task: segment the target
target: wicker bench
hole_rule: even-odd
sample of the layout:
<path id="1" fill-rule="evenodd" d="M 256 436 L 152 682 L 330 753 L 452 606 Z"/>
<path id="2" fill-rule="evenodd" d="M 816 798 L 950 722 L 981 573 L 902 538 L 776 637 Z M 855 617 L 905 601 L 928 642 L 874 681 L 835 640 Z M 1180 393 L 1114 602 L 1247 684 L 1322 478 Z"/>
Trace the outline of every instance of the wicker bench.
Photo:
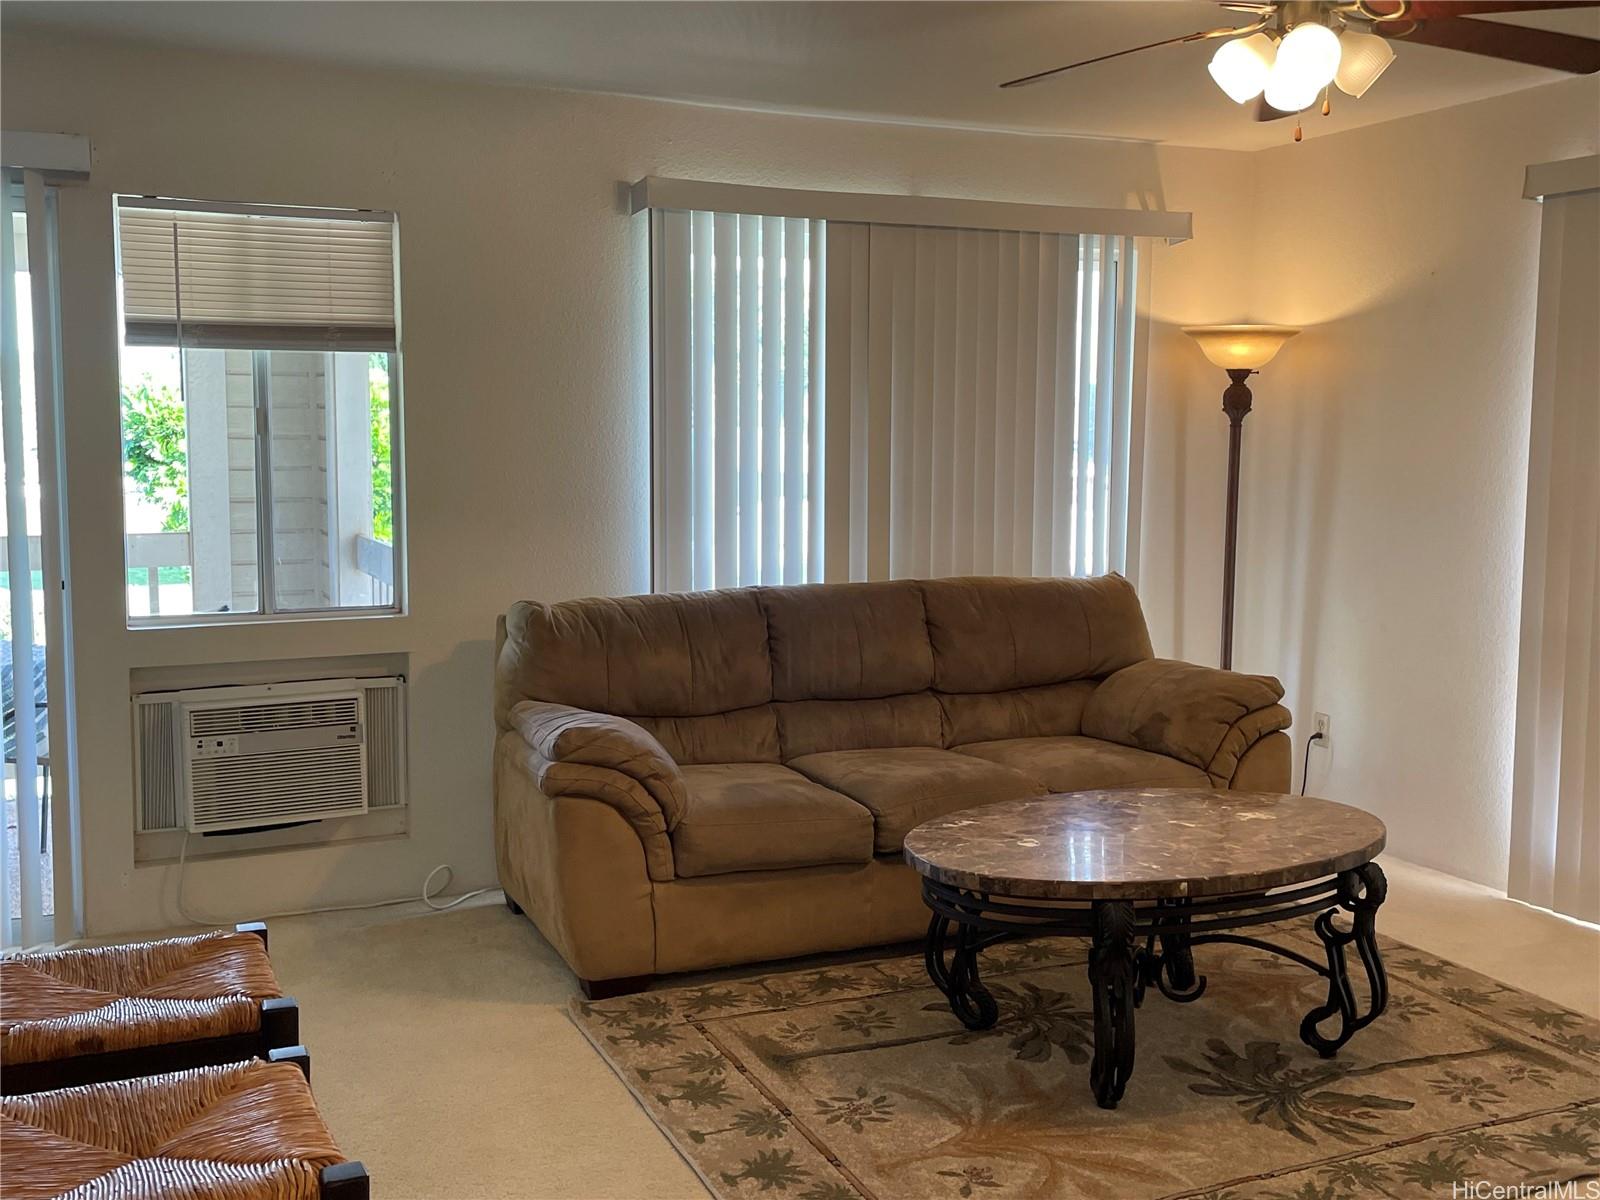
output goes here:
<path id="1" fill-rule="evenodd" d="M 371 1185 L 362 1163 L 344 1159 L 318 1113 L 309 1088 L 309 1060 L 301 1046 L 272 1051 L 272 1058 L 0 1098 L 0 1150 L 5 1162 L 5 1196 L 25 1200 L 71 1194 L 115 1196 L 122 1200 L 200 1200 L 367 1200 Z"/>
<path id="2" fill-rule="evenodd" d="M 298 1043 L 298 1009 L 293 999 L 282 995 L 268 958 L 266 925 L 256 923 L 213 933 L 141 943 L 20 955 L 0 961 L 0 1094 L 13 1095 L 266 1056 L 271 1049 Z"/>

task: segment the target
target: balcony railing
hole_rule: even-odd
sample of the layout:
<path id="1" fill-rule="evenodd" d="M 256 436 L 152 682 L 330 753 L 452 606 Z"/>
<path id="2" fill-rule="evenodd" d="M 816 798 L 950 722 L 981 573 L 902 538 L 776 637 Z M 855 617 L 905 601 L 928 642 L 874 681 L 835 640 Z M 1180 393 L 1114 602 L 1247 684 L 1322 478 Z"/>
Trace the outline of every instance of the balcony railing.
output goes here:
<path id="1" fill-rule="evenodd" d="M 192 534 L 186 532 L 171 532 L 128 534 L 126 539 L 127 567 L 130 572 L 144 571 L 149 600 L 149 615 L 157 615 L 161 612 L 159 571 L 163 568 L 173 567 L 192 568 Z"/>
<path id="2" fill-rule="evenodd" d="M 148 597 L 148 613 L 153 616 L 162 613 L 160 570 L 167 568 L 193 568 L 192 536 L 188 531 L 128 534 L 126 538 L 126 566 L 130 574 L 143 573 L 143 587 Z M 389 606 L 394 600 L 394 553 L 392 545 L 364 535 L 357 535 L 349 540 L 356 569 L 371 579 L 371 605 Z M 28 537 L 31 569 L 40 570 L 40 548 L 38 535 Z M 0 535 L 0 570 L 5 570 L 7 539 Z M 129 583 L 130 594 L 141 585 Z"/>
<path id="3" fill-rule="evenodd" d="M 371 579 L 372 601 L 373 606 L 386 606 L 393 603 L 394 593 L 394 558 L 392 545 L 359 533 L 352 538 L 354 561 L 357 569 Z"/>

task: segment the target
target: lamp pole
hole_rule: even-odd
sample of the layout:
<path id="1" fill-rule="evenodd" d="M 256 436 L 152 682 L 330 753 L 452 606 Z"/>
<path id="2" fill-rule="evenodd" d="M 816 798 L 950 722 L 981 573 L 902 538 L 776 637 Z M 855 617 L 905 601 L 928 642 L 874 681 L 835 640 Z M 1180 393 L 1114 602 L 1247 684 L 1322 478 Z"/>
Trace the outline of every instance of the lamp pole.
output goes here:
<path id="1" fill-rule="evenodd" d="M 1224 669 L 1232 669 L 1240 473 L 1243 421 L 1252 408 L 1252 394 L 1246 380 L 1273 359 L 1282 344 L 1300 332 L 1297 328 L 1273 325 L 1182 326 L 1182 331 L 1194 339 L 1209 361 L 1226 371 L 1231 381 L 1224 393 L 1222 407 L 1229 420 L 1229 449 L 1224 543 L 1222 615 L 1220 665 Z"/>
<path id="2" fill-rule="evenodd" d="M 1220 664 L 1223 669 L 1231 669 L 1232 661 L 1237 547 L 1238 503 L 1243 421 L 1252 408 L 1252 394 L 1246 382 L 1253 370 L 1231 367 L 1227 372 L 1232 382 L 1223 395 L 1223 410 L 1229 419 L 1229 440 L 1223 571 L 1223 606 L 1221 636 Z"/>

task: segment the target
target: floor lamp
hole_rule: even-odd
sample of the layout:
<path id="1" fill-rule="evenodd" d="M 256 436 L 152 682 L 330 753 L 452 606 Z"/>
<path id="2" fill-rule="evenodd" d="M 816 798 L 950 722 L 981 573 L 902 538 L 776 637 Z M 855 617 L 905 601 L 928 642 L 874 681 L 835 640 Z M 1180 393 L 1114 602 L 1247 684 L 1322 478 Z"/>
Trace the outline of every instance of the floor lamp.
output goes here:
<path id="1" fill-rule="evenodd" d="M 1266 325 L 1185 326 L 1182 331 L 1194 339 L 1209 360 L 1226 371 L 1231 381 L 1224 393 L 1222 407 L 1230 421 L 1223 575 L 1223 595 L 1220 666 L 1231 670 L 1233 638 L 1239 483 L 1243 420 L 1252 408 L 1252 394 L 1246 380 L 1269 363 L 1284 343 L 1300 331 L 1296 328 Z"/>

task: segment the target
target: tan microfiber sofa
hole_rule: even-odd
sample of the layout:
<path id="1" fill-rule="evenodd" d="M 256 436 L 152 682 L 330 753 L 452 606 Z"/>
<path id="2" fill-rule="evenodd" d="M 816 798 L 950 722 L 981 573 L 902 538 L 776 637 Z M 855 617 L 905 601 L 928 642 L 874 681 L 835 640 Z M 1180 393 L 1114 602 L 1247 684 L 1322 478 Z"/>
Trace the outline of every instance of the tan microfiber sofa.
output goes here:
<path id="1" fill-rule="evenodd" d="M 1087 579 L 963 579 L 793 586 L 515 605 L 501 622 L 496 674 L 495 823 L 498 871 L 509 902 L 527 913 L 595 996 L 631 989 L 657 974 L 913 939 L 927 927 L 918 882 L 900 855 L 909 829 L 942 813 L 1012 797 L 1101 787 L 1195 785 L 1284 792 L 1290 784 L 1288 714 L 1277 680 L 1154 658 L 1135 590 L 1119 575 Z"/>

